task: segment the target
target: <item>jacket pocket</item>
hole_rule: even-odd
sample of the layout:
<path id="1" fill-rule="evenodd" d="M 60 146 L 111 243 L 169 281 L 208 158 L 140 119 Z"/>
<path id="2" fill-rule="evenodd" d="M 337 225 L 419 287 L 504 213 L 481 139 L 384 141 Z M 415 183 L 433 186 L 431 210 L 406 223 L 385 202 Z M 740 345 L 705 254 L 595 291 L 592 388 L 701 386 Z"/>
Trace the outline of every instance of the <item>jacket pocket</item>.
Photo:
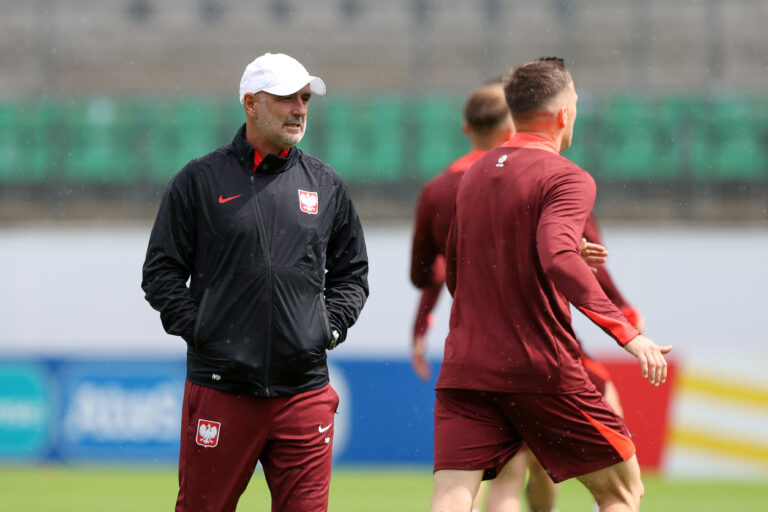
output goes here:
<path id="1" fill-rule="evenodd" d="M 204 315 L 207 302 L 210 291 L 207 287 L 204 291 L 198 310 L 193 332 L 192 341 L 193 348 L 198 349 L 199 347 L 199 332 L 202 324 L 203 316 Z"/>

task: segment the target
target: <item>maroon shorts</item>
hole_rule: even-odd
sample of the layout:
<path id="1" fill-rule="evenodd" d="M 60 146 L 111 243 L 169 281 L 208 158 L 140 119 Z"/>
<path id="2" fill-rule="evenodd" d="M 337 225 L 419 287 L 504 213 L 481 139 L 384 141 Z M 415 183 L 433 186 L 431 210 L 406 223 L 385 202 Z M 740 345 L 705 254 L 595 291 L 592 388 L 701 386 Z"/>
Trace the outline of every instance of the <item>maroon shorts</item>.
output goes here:
<path id="1" fill-rule="evenodd" d="M 547 471 L 554 482 L 558 482 L 604 468 L 630 458 L 636 450 L 624 423 L 603 400 L 601 395 L 594 389 L 575 394 L 536 394 L 506 393 L 451 389 L 437 389 L 435 409 L 435 469 L 484 470 L 483 479 L 493 479 L 525 442 Z"/>
<path id="2" fill-rule="evenodd" d="M 227 393 L 186 382 L 184 395 L 179 468 L 179 490 L 175 511 L 198 512 L 235 511 L 239 499 L 253 474 L 257 461 L 261 462 L 272 497 L 272 511 L 327 511 L 330 479 L 334 415 L 338 405 L 338 394 L 329 386 L 292 396 L 263 398 Z"/>

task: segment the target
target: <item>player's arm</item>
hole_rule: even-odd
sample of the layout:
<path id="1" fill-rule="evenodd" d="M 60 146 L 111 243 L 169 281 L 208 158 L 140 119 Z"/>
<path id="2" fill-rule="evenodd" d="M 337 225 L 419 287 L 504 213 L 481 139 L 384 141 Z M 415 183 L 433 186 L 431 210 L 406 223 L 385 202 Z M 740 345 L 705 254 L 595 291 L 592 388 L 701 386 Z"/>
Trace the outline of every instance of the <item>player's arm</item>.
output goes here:
<path id="1" fill-rule="evenodd" d="M 411 255 L 411 270 L 410 274 L 412 283 L 418 288 L 430 287 L 436 284 L 442 284 L 442 281 L 436 281 L 434 268 L 437 257 L 440 256 L 442 241 L 435 241 L 432 232 L 432 224 L 435 213 L 429 197 L 429 189 L 425 188 L 420 195 L 417 205 Z"/>
<path id="2" fill-rule="evenodd" d="M 585 171 L 568 171 L 554 178 L 542 200 L 543 206 L 536 233 L 538 255 L 543 270 L 570 302 L 622 346 L 636 357 L 640 363 L 643 374 L 652 384 L 657 385 L 666 379 L 666 362 L 663 356 L 672 347 L 660 347 L 640 334 L 627 320 L 601 289 L 595 277 L 579 254 L 579 248 L 587 219 L 593 206 L 596 191 L 594 181 Z"/>
<path id="3" fill-rule="evenodd" d="M 369 294 L 367 278 L 368 270 L 368 260 L 364 236 L 360 221 L 345 185 L 339 181 L 337 185 L 338 198 L 333 230 L 328 245 L 326 255 L 326 279 L 325 296 L 331 329 L 339 334 L 337 338 L 329 341 L 329 349 L 346 340 L 347 329 L 355 323 Z"/>
<path id="4" fill-rule="evenodd" d="M 456 249 L 458 241 L 458 231 L 456 215 L 454 210 L 454 215 L 450 225 L 445 248 L 445 260 L 446 268 L 445 275 L 446 285 L 452 297 L 453 296 L 456 288 L 456 271 L 457 267 L 456 254 Z"/>
<path id="5" fill-rule="evenodd" d="M 187 285 L 194 259 L 193 253 L 195 244 L 195 213 L 187 192 L 188 188 L 189 173 L 183 171 L 169 183 L 164 192 L 150 237 L 143 269 L 142 288 L 150 305 L 159 312 L 164 329 L 170 334 L 182 336 L 187 342 L 191 343 L 197 314 L 197 306 Z"/>
<path id="6" fill-rule="evenodd" d="M 432 322 L 432 312 L 438 300 L 443 284 L 439 283 L 422 289 L 413 328 L 413 333 L 414 339 L 417 337 L 424 337 Z"/>
<path id="7" fill-rule="evenodd" d="M 422 290 L 421 297 L 415 316 L 413 331 L 414 355 L 416 355 L 416 347 L 419 343 L 423 346 L 424 338 L 429 326 L 430 315 L 435 306 L 445 279 L 445 269 L 444 258 L 440 253 L 440 249 L 434 239 L 432 227 L 436 213 L 432 207 L 427 187 L 420 194 L 416 212 L 411 257 L 411 280 L 414 285 Z M 419 365 L 422 369 L 425 365 Z"/>
<path id="8" fill-rule="evenodd" d="M 596 276 L 599 284 L 610 300 L 619 308 L 626 319 L 637 329 L 642 332 L 644 327 L 644 321 L 640 311 L 631 306 L 619 290 L 606 266 L 596 261 Z M 597 221 L 593 213 L 591 213 L 585 225 L 584 236 L 588 242 L 602 245 L 603 242 Z M 582 256 L 585 254 L 582 249 Z"/>
<path id="9" fill-rule="evenodd" d="M 420 195 L 417 205 L 411 256 L 411 282 L 422 291 L 414 320 L 412 346 L 412 366 L 414 370 L 421 379 L 427 380 L 431 373 L 431 368 L 426 356 L 426 333 L 430 325 L 431 315 L 439 297 L 445 278 L 445 269 L 444 258 L 439 254 L 440 249 L 434 239 L 432 225 L 434 221 L 435 212 L 429 197 L 429 189 L 425 188 Z"/>
<path id="10" fill-rule="evenodd" d="M 429 379 L 431 372 L 431 366 L 426 356 L 426 334 L 428 329 L 432 322 L 432 312 L 436 304 L 443 287 L 443 282 L 422 289 L 413 329 L 412 354 L 412 367 L 419 377 L 423 380 Z"/>

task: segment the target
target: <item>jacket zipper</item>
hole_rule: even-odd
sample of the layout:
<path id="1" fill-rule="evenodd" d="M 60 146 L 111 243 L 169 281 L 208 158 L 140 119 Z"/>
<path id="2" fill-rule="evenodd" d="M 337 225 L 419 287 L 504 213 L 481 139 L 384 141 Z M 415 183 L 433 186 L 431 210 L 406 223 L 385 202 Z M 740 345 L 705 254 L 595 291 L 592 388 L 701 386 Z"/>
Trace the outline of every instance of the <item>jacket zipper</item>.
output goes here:
<path id="1" fill-rule="evenodd" d="M 257 224 L 262 240 L 262 249 L 266 258 L 267 270 L 267 290 L 268 294 L 267 321 L 267 330 L 265 356 L 265 391 L 266 397 L 270 397 L 271 394 L 269 386 L 270 370 L 271 346 L 272 322 L 271 323 L 272 309 L 272 276 L 270 250 L 268 244 L 267 235 L 255 187 L 255 177 L 251 174 L 250 179 L 254 199 L 256 204 Z"/>

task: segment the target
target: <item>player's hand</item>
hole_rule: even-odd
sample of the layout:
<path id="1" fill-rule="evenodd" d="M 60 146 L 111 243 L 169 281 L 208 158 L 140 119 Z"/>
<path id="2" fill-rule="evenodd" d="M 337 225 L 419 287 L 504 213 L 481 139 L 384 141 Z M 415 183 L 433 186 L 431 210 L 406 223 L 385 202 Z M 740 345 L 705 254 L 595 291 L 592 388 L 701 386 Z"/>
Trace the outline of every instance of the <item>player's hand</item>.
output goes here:
<path id="1" fill-rule="evenodd" d="M 643 378 L 647 378 L 650 384 L 657 386 L 665 382 L 667 375 L 667 363 L 663 355 L 672 351 L 672 346 L 658 346 L 651 340 L 642 335 L 638 335 L 624 346 L 625 350 L 637 358 L 640 363 Z"/>
<path id="2" fill-rule="evenodd" d="M 423 336 L 414 337 L 412 353 L 412 366 L 415 372 L 421 379 L 425 381 L 429 380 L 431 373 L 431 366 L 425 356 L 426 348 L 426 342 Z"/>
<path id="3" fill-rule="evenodd" d="M 581 257 L 588 264 L 602 264 L 607 261 L 608 251 L 601 245 L 589 242 L 583 237 L 579 249 Z"/>

